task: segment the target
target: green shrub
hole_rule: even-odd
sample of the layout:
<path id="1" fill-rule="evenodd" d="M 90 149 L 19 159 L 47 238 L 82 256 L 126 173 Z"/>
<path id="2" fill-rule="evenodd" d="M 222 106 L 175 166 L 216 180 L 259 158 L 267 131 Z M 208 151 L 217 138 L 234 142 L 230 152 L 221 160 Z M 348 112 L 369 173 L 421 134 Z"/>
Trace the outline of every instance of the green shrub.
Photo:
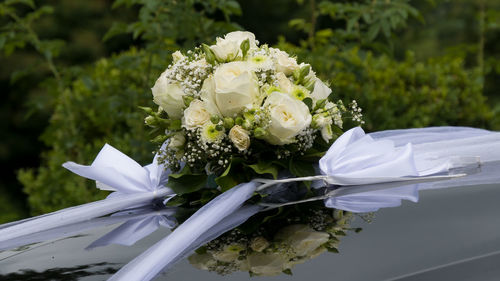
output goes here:
<path id="1" fill-rule="evenodd" d="M 493 129 L 499 125 L 493 121 L 494 115 L 491 109 L 482 93 L 483 87 L 482 76 L 478 69 L 468 69 L 464 67 L 463 59 L 459 57 L 444 57 L 421 62 L 416 61 L 413 54 L 409 52 L 404 61 L 397 61 L 386 55 L 375 56 L 370 52 L 362 52 L 355 48 L 344 50 L 336 47 L 326 46 L 308 52 L 283 42 L 279 46 L 296 53 L 301 59 L 311 61 L 313 68 L 317 70 L 320 76 L 330 81 L 333 91 L 344 101 L 355 99 L 364 111 L 365 128 L 370 131 L 403 128 L 450 125 L 463 126 L 469 126 Z"/>
<path id="2" fill-rule="evenodd" d="M 62 163 L 69 160 L 89 165 L 102 146 L 107 142 L 139 162 L 145 164 L 151 161 L 153 147 L 148 140 L 148 133 L 143 123 L 143 115 L 137 105 L 151 105 L 151 96 L 148 92 L 148 86 L 159 73 L 158 63 L 156 57 L 150 57 L 146 52 L 134 50 L 106 59 L 99 60 L 95 65 L 75 74 L 77 78 L 57 97 L 55 111 L 51 118 L 49 126 L 41 138 L 51 148 L 42 155 L 44 163 L 40 168 L 19 171 L 19 179 L 24 186 L 33 214 L 45 213 L 60 208 L 84 203 L 103 198 L 104 193 L 95 188 L 95 183 L 75 175 L 61 167 Z"/>

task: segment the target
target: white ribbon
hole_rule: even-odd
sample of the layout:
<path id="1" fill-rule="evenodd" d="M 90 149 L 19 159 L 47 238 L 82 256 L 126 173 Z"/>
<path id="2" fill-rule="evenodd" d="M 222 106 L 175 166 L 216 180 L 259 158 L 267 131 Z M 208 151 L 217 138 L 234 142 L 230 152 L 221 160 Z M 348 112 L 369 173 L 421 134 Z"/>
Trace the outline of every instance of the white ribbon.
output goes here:
<path id="1" fill-rule="evenodd" d="M 413 145 L 410 143 L 397 147 L 392 139 L 383 139 L 375 140 L 364 132 L 359 126 L 346 132 L 335 141 L 319 162 L 319 168 L 323 175 L 297 178 L 287 178 L 278 180 L 260 179 L 255 179 L 264 184 L 259 187 L 259 191 L 275 184 L 296 181 L 306 181 L 323 180 L 329 184 L 345 186 L 370 184 L 428 179 L 436 179 L 460 177 L 466 174 L 448 174 L 450 169 L 472 165 L 479 166 L 479 158 L 471 155 L 458 155 L 454 157 L 441 158 L 431 161 L 427 158 L 420 157 L 417 162 L 413 149 Z"/>
<path id="2" fill-rule="evenodd" d="M 152 164 L 144 167 L 111 146 L 106 144 L 101 150 L 91 166 L 84 166 L 71 162 L 67 162 L 62 165 L 69 170 L 81 176 L 95 180 L 102 183 L 99 187 L 114 191 L 107 199 L 65 209 L 4 227 L 0 229 L 0 248 L 2 248 L 5 241 L 18 237 L 27 235 L 74 223 L 81 222 L 136 206 L 143 205 L 152 201 L 157 198 L 162 198 L 175 195 L 171 189 L 163 187 L 166 178 L 163 165 L 159 164 L 156 156 Z"/>

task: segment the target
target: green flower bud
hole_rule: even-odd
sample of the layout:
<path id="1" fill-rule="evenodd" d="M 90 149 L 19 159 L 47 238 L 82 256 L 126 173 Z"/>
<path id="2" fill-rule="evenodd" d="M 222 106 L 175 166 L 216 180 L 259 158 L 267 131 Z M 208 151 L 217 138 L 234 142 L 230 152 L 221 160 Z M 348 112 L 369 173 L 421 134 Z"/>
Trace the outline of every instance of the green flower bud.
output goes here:
<path id="1" fill-rule="evenodd" d="M 327 99 L 322 99 L 320 100 L 316 103 L 315 110 L 322 108 L 325 106 Z"/>
<path id="2" fill-rule="evenodd" d="M 222 125 L 216 125 L 215 128 L 217 131 L 224 131 L 224 126 Z"/>
<path id="3" fill-rule="evenodd" d="M 226 117 L 225 119 L 224 117 L 223 123 L 224 127 L 229 130 L 230 129 L 234 126 L 235 122 L 232 118 L 228 117 Z"/>
<path id="4" fill-rule="evenodd" d="M 153 114 L 153 110 L 149 107 L 145 107 L 139 106 L 140 109 L 144 110 L 147 114 L 151 115 Z"/>
<path id="5" fill-rule="evenodd" d="M 215 115 L 212 115 L 210 119 L 213 124 L 218 124 L 220 120 L 219 116 L 214 114 Z"/>
<path id="6" fill-rule="evenodd" d="M 215 55 L 208 45 L 204 44 L 201 45 L 203 51 L 205 54 L 205 58 L 206 60 L 209 64 L 214 65 L 217 60 Z"/>
<path id="7" fill-rule="evenodd" d="M 165 142 L 168 137 L 165 135 L 160 135 L 156 137 L 152 140 L 152 142 L 157 143 L 161 143 Z"/>
<path id="8" fill-rule="evenodd" d="M 243 125 L 244 119 L 241 117 L 237 117 L 235 120 L 235 124 L 237 125 L 241 125 L 239 126 Z"/>
<path id="9" fill-rule="evenodd" d="M 303 81 L 304 78 L 309 74 L 311 67 L 310 65 L 305 65 L 300 68 L 299 80 Z"/>
<path id="10" fill-rule="evenodd" d="M 147 116 L 145 119 L 145 124 L 147 124 L 149 126 L 155 126 L 157 123 L 156 117 L 155 119 L 153 116 Z"/>
<path id="11" fill-rule="evenodd" d="M 309 80 L 305 81 L 304 86 L 306 88 L 310 91 L 313 91 L 314 90 L 315 82 L 317 82 L 313 79 L 307 79 Z"/>
<path id="12" fill-rule="evenodd" d="M 247 119 L 246 118 L 241 126 L 246 130 L 250 131 L 252 129 L 254 121 L 253 123 L 253 120 Z"/>
<path id="13" fill-rule="evenodd" d="M 267 136 L 267 131 L 260 127 L 258 127 L 254 129 L 253 132 L 254 137 L 260 139 L 265 138 L 263 137 Z"/>
<path id="14" fill-rule="evenodd" d="M 256 111 L 252 109 L 253 110 L 248 110 L 250 111 L 246 112 L 243 114 L 245 119 L 248 120 L 253 121 L 255 119 L 255 115 Z"/>
<path id="15" fill-rule="evenodd" d="M 296 83 L 298 83 L 298 82 L 300 78 L 300 68 L 296 68 L 293 72 L 292 75 Z"/>
<path id="16" fill-rule="evenodd" d="M 182 97 L 184 104 L 187 107 L 189 107 L 190 103 L 195 99 L 191 96 L 188 96 L 186 95 Z"/>
<path id="17" fill-rule="evenodd" d="M 246 39 L 240 44 L 240 48 L 242 52 L 242 57 L 245 58 L 246 54 L 247 54 L 249 49 L 250 49 L 250 45 L 248 37 L 247 39 Z"/>

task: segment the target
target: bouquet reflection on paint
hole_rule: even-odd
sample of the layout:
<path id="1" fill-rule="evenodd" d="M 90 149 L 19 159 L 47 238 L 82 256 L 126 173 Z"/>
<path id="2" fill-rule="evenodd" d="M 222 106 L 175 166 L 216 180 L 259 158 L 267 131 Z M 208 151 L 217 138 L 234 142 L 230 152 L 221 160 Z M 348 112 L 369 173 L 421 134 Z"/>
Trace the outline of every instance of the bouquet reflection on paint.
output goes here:
<path id="1" fill-rule="evenodd" d="M 346 235 L 350 230 L 361 231 L 350 227 L 353 213 L 340 210 L 325 208 L 322 202 L 311 202 L 309 203 L 282 207 L 261 213 L 251 218 L 247 222 L 199 248 L 188 259 L 191 264 L 197 268 L 214 272 L 224 275 L 239 271 L 249 272 L 251 276 L 271 276 L 283 273 L 291 275 L 294 266 L 305 262 L 318 256 L 327 251 L 337 253 L 341 237 Z"/>

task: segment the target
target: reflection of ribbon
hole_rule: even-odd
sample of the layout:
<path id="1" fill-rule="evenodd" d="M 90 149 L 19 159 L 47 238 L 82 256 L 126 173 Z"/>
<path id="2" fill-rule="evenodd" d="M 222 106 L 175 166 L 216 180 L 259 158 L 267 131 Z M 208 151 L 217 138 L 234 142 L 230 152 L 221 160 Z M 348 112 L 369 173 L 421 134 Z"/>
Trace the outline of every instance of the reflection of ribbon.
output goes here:
<path id="1" fill-rule="evenodd" d="M 368 190 L 363 192 L 356 192 L 344 195 L 339 192 L 336 195 L 327 197 L 324 201 L 326 207 L 338 209 L 357 213 L 372 212 L 378 211 L 381 208 L 396 207 L 401 205 L 402 200 L 408 200 L 414 202 L 418 202 L 418 197 L 419 183 L 406 183 L 397 187 L 393 187 L 387 186 L 383 189 Z"/>
<path id="2" fill-rule="evenodd" d="M 0 229 L 0 248 L 2 248 L 4 241 L 54 228 L 87 220 L 136 206 L 147 204 L 158 198 L 165 198 L 173 195 L 173 190 L 163 187 L 166 178 L 163 165 L 159 164 L 156 156 L 152 164 L 143 167 L 127 156 L 109 145 L 105 145 L 91 166 L 83 166 L 68 161 L 63 166 L 75 173 L 102 183 L 99 187 L 114 191 L 107 199 L 69 208 L 11 225 Z"/>
<path id="3" fill-rule="evenodd" d="M 67 237 L 83 233 L 88 230 L 100 227 L 121 223 L 121 225 L 110 232 L 106 236 L 112 232 L 117 233 L 119 228 L 132 235 L 132 238 L 125 235 L 117 235 L 112 239 L 107 239 L 105 241 L 101 238 L 99 243 L 94 242 L 89 248 L 111 244 L 130 245 L 148 235 L 145 231 L 132 233 L 121 226 L 129 225 L 129 222 L 136 222 L 141 221 L 145 222 L 160 221 L 159 224 L 172 229 L 176 221 L 171 217 L 175 212 L 176 208 L 167 208 L 158 210 L 154 209 L 148 204 L 147 206 L 131 209 L 113 214 L 112 216 L 100 217 L 81 222 L 66 225 L 36 233 L 23 236 L 2 242 L 2 247 L 0 247 L 0 251 L 34 243 Z M 159 225 L 151 224 L 144 228 L 156 230 Z"/>
<path id="4" fill-rule="evenodd" d="M 130 246 L 136 242 L 154 232 L 161 226 L 171 229 L 175 227 L 177 221 L 172 217 L 175 213 L 175 208 L 169 208 L 171 209 L 151 210 L 142 213 L 145 211 L 140 209 L 127 211 L 126 214 L 116 213 L 111 216 L 130 216 L 130 219 L 106 234 L 89 245 L 86 249 L 91 249 L 112 244 L 116 244 Z M 138 214 L 141 216 L 134 216 L 134 214 Z"/>

